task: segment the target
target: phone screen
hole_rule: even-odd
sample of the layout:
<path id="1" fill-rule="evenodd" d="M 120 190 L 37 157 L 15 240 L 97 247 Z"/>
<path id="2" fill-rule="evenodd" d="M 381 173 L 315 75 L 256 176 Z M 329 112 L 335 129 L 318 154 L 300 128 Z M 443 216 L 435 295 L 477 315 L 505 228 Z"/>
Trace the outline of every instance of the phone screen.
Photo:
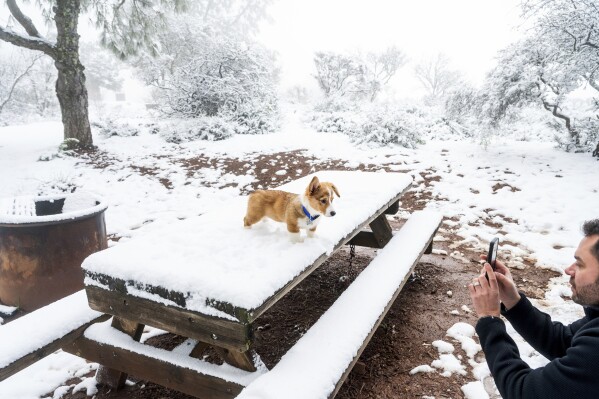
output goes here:
<path id="1" fill-rule="evenodd" d="M 487 256 L 487 263 L 489 263 L 492 267 L 494 271 L 496 267 L 497 250 L 498 250 L 499 239 L 498 238 L 494 238 L 490 243 L 489 250 Z"/>

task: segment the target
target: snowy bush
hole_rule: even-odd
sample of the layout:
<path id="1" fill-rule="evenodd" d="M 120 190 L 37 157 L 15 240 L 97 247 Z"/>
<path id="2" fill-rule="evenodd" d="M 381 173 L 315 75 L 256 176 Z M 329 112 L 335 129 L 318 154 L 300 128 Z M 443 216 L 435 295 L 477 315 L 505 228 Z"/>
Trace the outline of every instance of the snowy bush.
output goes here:
<path id="1" fill-rule="evenodd" d="M 254 107 L 242 112 L 233 115 L 231 119 L 240 126 L 235 128 L 236 133 L 245 134 L 262 134 L 272 132 L 278 127 L 278 116 L 277 118 L 278 111 L 267 105 L 260 107 Z"/>
<path id="2" fill-rule="evenodd" d="M 197 140 L 219 141 L 231 137 L 233 134 L 242 132 L 245 128 L 238 123 L 219 117 L 206 117 L 204 118 L 191 120 L 187 119 L 176 120 L 172 120 L 156 124 L 150 127 L 152 133 L 157 133 L 168 142 L 173 143 L 182 143 Z"/>
<path id="3" fill-rule="evenodd" d="M 103 137 L 108 138 L 116 136 L 121 137 L 139 136 L 139 129 L 125 122 L 116 121 L 109 119 L 105 120 L 95 121 L 91 123 L 92 127 Z"/>
<path id="4" fill-rule="evenodd" d="M 360 126 L 360 131 L 355 133 L 353 140 L 359 143 L 371 143 L 381 145 L 396 144 L 408 148 L 415 148 L 417 144 L 424 144 L 418 133 L 414 128 L 414 124 L 401 113 L 372 113 L 366 115 L 366 121 Z"/>
<path id="5" fill-rule="evenodd" d="M 381 146 L 395 144 L 410 148 L 414 148 L 419 144 L 423 143 L 423 133 L 427 131 L 427 122 L 423 119 L 423 115 L 416 108 L 404 109 L 398 109 L 378 104 L 363 106 L 362 108 L 349 111 L 316 111 L 312 113 L 310 124 L 319 132 L 338 132 L 348 135 L 354 143 L 368 143 Z M 326 108 L 320 106 L 321 110 Z"/>
<path id="6" fill-rule="evenodd" d="M 361 122 L 354 112 L 341 111 L 339 112 L 316 112 L 312 114 L 312 119 L 310 123 L 318 132 L 334 133 L 338 132 L 352 135 L 348 132 L 353 132 L 358 131 L 361 124 Z"/>
<path id="7" fill-rule="evenodd" d="M 235 126 L 232 130 L 222 126 L 218 129 L 213 120 L 197 126 L 209 137 L 225 137 L 217 132 L 232 131 L 242 134 L 259 134 L 274 131 L 278 125 L 279 112 L 275 86 L 276 74 L 272 55 L 257 45 L 249 45 L 225 36 L 212 34 L 206 30 L 198 34 L 199 40 L 192 42 L 193 50 L 168 68 L 149 68 L 145 79 L 156 87 L 156 96 L 162 112 L 166 115 L 177 118 L 200 119 L 207 117 L 220 117 L 219 124 L 225 120 L 232 122 Z M 206 136 L 196 129 L 197 137 Z"/>
<path id="8" fill-rule="evenodd" d="M 355 111 L 359 109 L 359 103 L 352 100 L 347 97 L 344 97 L 336 95 L 331 95 L 333 96 L 326 97 L 321 101 L 314 106 L 314 111 L 324 113 L 341 112 L 350 111 Z"/>

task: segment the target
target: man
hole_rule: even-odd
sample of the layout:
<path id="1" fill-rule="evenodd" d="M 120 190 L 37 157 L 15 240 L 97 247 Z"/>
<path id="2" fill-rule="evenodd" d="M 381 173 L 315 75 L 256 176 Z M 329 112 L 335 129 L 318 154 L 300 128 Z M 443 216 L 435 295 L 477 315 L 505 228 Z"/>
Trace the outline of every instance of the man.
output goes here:
<path id="1" fill-rule="evenodd" d="M 572 300 L 584 307 L 585 317 L 566 326 L 558 322 L 552 322 L 550 316 L 536 309 L 524 295 L 518 292 L 508 268 L 501 262 L 497 260 L 495 273 L 487 262 L 484 266 L 482 272 L 469 286 L 470 295 L 479 318 L 476 328 L 487 362 L 499 391 L 504 399 L 513 398 L 599 398 L 599 218 L 583 223 L 584 237 L 575 252 L 575 262 L 564 271 L 569 276 L 572 289 Z M 519 334 L 533 347 L 551 361 L 546 366 L 532 370 L 520 357 L 516 344 L 507 333 L 504 322 L 499 318 L 500 314 L 506 317 Z"/>

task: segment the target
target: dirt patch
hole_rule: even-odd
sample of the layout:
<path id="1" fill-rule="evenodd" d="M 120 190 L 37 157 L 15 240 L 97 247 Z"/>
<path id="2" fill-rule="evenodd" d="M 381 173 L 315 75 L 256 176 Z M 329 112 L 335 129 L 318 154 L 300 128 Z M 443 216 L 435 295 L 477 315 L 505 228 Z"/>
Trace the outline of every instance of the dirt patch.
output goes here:
<path id="1" fill-rule="evenodd" d="M 418 365 L 429 364 L 440 356 L 431 343 L 438 339 L 452 340 L 444 335 L 452 325 L 460 321 L 475 325 L 476 315 L 463 309 L 463 305 L 471 307 L 466 285 L 480 270 L 479 253 L 468 247 L 453 245 L 464 240 L 445 224 L 434 245 L 436 254 L 424 255 L 410 278 L 337 395 L 338 399 L 375 398 L 419 398 L 432 395 L 437 398 L 462 398 L 461 386 L 473 379 L 472 375 L 444 377 L 437 373 L 419 373 L 411 376 L 408 372 Z M 368 264 L 374 255 L 372 249 L 358 248 L 350 266 L 348 248 L 339 251 L 261 317 L 255 324 L 255 348 L 268 368 L 273 367 L 287 351 L 318 319 Z M 190 177 L 202 168 L 221 168 L 224 173 L 245 174 L 251 169 L 258 180 L 250 188 L 275 186 L 319 170 L 330 169 L 348 170 L 344 160 L 319 161 L 302 150 L 284 153 L 258 154 L 243 160 L 224 158 L 215 159 L 202 155 L 193 158 L 171 160 L 184 168 Z M 95 398 L 172 399 L 192 398 L 187 395 L 129 376 L 133 384 L 118 392 L 101 388 Z M 513 272 L 517 283 L 529 296 L 539 298 L 547 287 L 547 281 L 558 274 L 532 267 L 524 261 L 524 269 Z M 441 199 L 433 197 L 429 188 L 441 178 L 430 170 L 420 173 L 424 180 L 424 190 L 411 190 L 402 197 L 401 207 L 409 212 L 423 208 L 427 202 Z M 149 339 L 148 344 L 164 348 L 171 348 L 181 343 L 184 339 L 170 333 Z M 90 154 L 84 161 L 103 167 L 109 163 L 109 156 L 101 153 L 97 160 Z M 350 170 L 374 170 L 396 165 L 360 165 Z M 66 399 L 84 398 L 86 394 L 69 392 L 62 397 Z M 153 170 L 131 167 L 134 172 L 153 175 Z M 396 229 L 403 222 L 396 216 L 388 218 Z M 458 345 L 454 345 L 456 349 L 455 355 L 467 356 Z M 289 171 L 284 175 L 275 174 L 282 169 Z M 215 353 L 210 357 L 216 362 L 220 361 Z M 77 378 L 69 383 L 77 384 Z"/>

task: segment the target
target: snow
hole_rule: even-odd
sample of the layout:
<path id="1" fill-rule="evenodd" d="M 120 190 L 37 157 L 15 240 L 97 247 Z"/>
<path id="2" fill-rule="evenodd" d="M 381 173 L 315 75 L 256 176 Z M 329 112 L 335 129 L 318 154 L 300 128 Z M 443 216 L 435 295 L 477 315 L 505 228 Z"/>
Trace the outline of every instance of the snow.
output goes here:
<path id="1" fill-rule="evenodd" d="M 0 368 L 12 363 L 16 360 L 50 343 L 82 325 L 102 315 L 103 314 L 89 308 L 86 293 L 82 290 L 31 313 L 24 317 L 0 327 L 0 342 L 9 342 L 13 345 L 1 345 L 0 350 Z"/>
<path id="2" fill-rule="evenodd" d="M 437 340 L 432 342 L 432 345 L 438 349 L 439 353 L 453 353 L 455 349 L 453 345 L 450 343 L 441 340 Z"/>
<path id="3" fill-rule="evenodd" d="M 440 222 L 441 215 L 431 212 L 420 212 L 414 214 L 384 248 L 378 251 L 377 255 L 370 264 L 323 315 L 281 359 L 279 363 L 269 372 L 260 377 L 242 391 L 238 398 L 253 399 L 283 398 L 293 399 L 329 397 L 339 380 L 398 288 L 418 258 L 422 250 Z"/>
<path id="4" fill-rule="evenodd" d="M 489 396 L 486 391 L 483 384 L 479 381 L 478 381 L 468 383 L 461 388 L 464 395 L 466 399 L 489 399 Z"/>
<path id="5" fill-rule="evenodd" d="M 417 149 L 356 147 L 342 134 L 318 134 L 295 123 L 288 123 L 277 133 L 258 136 L 237 136 L 218 142 L 192 142 L 176 145 L 167 143 L 161 138 L 143 131 L 132 137 L 94 137 L 95 142 L 111 161 L 104 168 L 97 168 L 78 158 L 66 156 L 56 150 L 62 139 L 62 126 L 58 120 L 0 128 L 0 199 L 34 195 L 53 195 L 67 187 L 76 187 L 89 193 L 97 193 L 108 200 L 109 205 L 105 212 L 107 230 L 110 236 L 119 238 L 109 242 L 111 250 L 168 232 L 180 223 L 202 220 L 200 215 L 210 215 L 214 209 L 220 209 L 234 201 L 256 178 L 255 164 L 261 154 L 299 150 L 323 163 L 336 158 L 350 166 L 389 164 L 389 170 L 408 171 L 414 182 L 413 192 L 416 196 L 426 190 L 421 173 L 439 175 L 441 180 L 430 182 L 433 198 L 426 203 L 426 209 L 439 211 L 453 219 L 444 221 L 439 233 L 450 230 L 463 237 L 462 242 L 453 243 L 448 256 L 462 258 L 458 246 L 462 244 L 482 253 L 491 237 L 500 236 L 499 257 L 516 269 L 525 257 L 536 267 L 561 271 L 570 264 L 581 236 L 580 225 L 585 220 L 597 217 L 595 204 L 599 203 L 599 181 L 597 177 L 597 161 L 587 154 L 566 153 L 555 148 L 552 142 L 514 141 L 508 138 L 494 138 L 486 148 L 475 142 L 461 141 L 431 141 Z M 91 367 L 84 360 L 59 351 L 0 383 L 0 398 L 38 398 L 62 386 L 76 373 Z M 456 358 L 467 370 L 466 381 L 480 382 L 489 375 L 480 350 L 472 343 L 476 337 L 462 326 L 455 329 L 455 336 L 438 336 L 455 347 L 453 364 Z M 582 316 L 582 308 L 564 297 L 570 293 L 567 275 L 553 279 L 544 298 L 533 303 L 556 320 L 569 323 Z M 221 164 L 206 167 L 189 175 L 179 161 L 192 158 L 199 154 L 216 159 L 233 158 L 249 165 L 233 174 Z M 266 224 L 244 232 L 279 246 L 278 253 L 289 246 L 279 226 Z M 314 239 L 295 246 L 327 250 L 326 231 L 342 220 L 339 215 L 323 221 Z M 525 360 L 534 368 L 548 362 L 523 341 L 508 324 L 508 330 L 517 343 Z M 155 176 L 139 174 L 132 166 L 154 168 L 160 177 L 168 178 L 173 186 L 166 188 Z M 472 398 L 485 397 L 482 392 L 466 393 L 481 388 L 479 384 L 467 384 L 463 394 Z M 171 255 L 184 258 L 196 249 L 170 242 L 182 251 Z M 51 318 L 40 323 L 46 328 L 28 329 L 26 333 L 50 330 Z M 186 284 L 165 273 L 163 284 Z M 284 178 L 295 178 L 298 167 L 290 165 Z M 337 207 L 349 201 L 341 187 Z M 451 368 L 439 357 L 437 372 Z M 459 359 L 456 352 L 466 350 L 471 354 Z M 273 173 L 283 169 L 280 164 L 269 167 Z M 240 219 L 221 211 L 222 218 Z M 145 268 L 125 272 L 143 274 Z M 201 230 L 189 222 L 191 232 Z M 186 237 L 187 245 L 193 245 L 193 237 Z M 1 331 L 17 321 L 0 326 Z M 485 221 L 495 222 L 499 227 L 490 226 Z M 316 172 L 302 169 L 301 174 Z"/>
<path id="6" fill-rule="evenodd" d="M 141 286 L 161 287 L 186 294 L 186 309 L 223 316 L 206 305 L 214 301 L 228 303 L 244 309 L 255 309 L 324 254 L 330 254 L 339 242 L 379 209 L 385 205 L 411 184 L 412 178 L 407 174 L 330 171 L 316 173 L 320 180 L 334 182 L 342 197 L 335 201 L 337 215 L 320 222 L 314 238 L 308 238 L 300 245 L 291 241 L 285 224 L 267 220 L 249 229 L 243 229 L 243 222 L 247 201 L 246 197 L 233 198 L 207 213 L 171 224 L 156 232 L 94 254 L 87 258 L 81 266 L 89 273 L 97 273 L 128 281 L 132 280 Z M 303 193 L 314 175 L 310 175 L 278 188 L 293 193 Z M 93 276 L 86 278 L 86 283 L 94 285 Z M 138 295 L 139 290 L 129 290 L 130 295 Z"/>
<path id="7" fill-rule="evenodd" d="M 13 314 L 17 309 L 17 308 L 12 306 L 0 305 L 0 314 L 8 316 Z"/>
<path id="8" fill-rule="evenodd" d="M 439 360 L 434 360 L 431 364 L 432 367 L 441 369 L 444 371 L 440 374 L 445 377 L 450 377 L 453 373 L 457 373 L 462 375 L 466 375 L 466 368 L 455 355 L 451 354 L 441 354 Z"/>
<path id="9" fill-rule="evenodd" d="M 111 320 L 101 323 L 97 323 L 86 329 L 84 336 L 100 343 L 114 346 L 139 353 L 145 356 L 199 372 L 203 374 L 220 378 L 243 385 L 247 385 L 259 376 L 266 372 L 266 367 L 257 359 L 257 372 L 249 372 L 236 368 L 225 363 L 221 365 L 217 365 L 190 357 L 185 353 L 181 353 L 177 351 L 173 352 L 143 344 L 133 340 L 130 336 L 111 327 Z"/>
<path id="10" fill-rule="evenodd" d="M 427 373 L 433 372 L 435 370 L 430 366 L 426 365 L 422 365 L 416 367 L 411 370 L 410 370 L 409 374 L 411 375 L 422 372 Z"/>
<path id="11" fill-rule="evenodd" d="M 0 224 L 12 224 L 16 225 L 21 224 L 56 222 L 76 219 L 94 215 L 105 211 L 108 205 L 103 199 L 90 193 L 77 192 L 72 194 L 49 195 L 43 196 L 19 196 L 11 198 L 0 198 Z M 62 208 L 62 212 L 56 214 L 40 216 L 36 215 L 35 206 L 35 202 L 53 202 L 64 198 L 64 204 Z"/>

